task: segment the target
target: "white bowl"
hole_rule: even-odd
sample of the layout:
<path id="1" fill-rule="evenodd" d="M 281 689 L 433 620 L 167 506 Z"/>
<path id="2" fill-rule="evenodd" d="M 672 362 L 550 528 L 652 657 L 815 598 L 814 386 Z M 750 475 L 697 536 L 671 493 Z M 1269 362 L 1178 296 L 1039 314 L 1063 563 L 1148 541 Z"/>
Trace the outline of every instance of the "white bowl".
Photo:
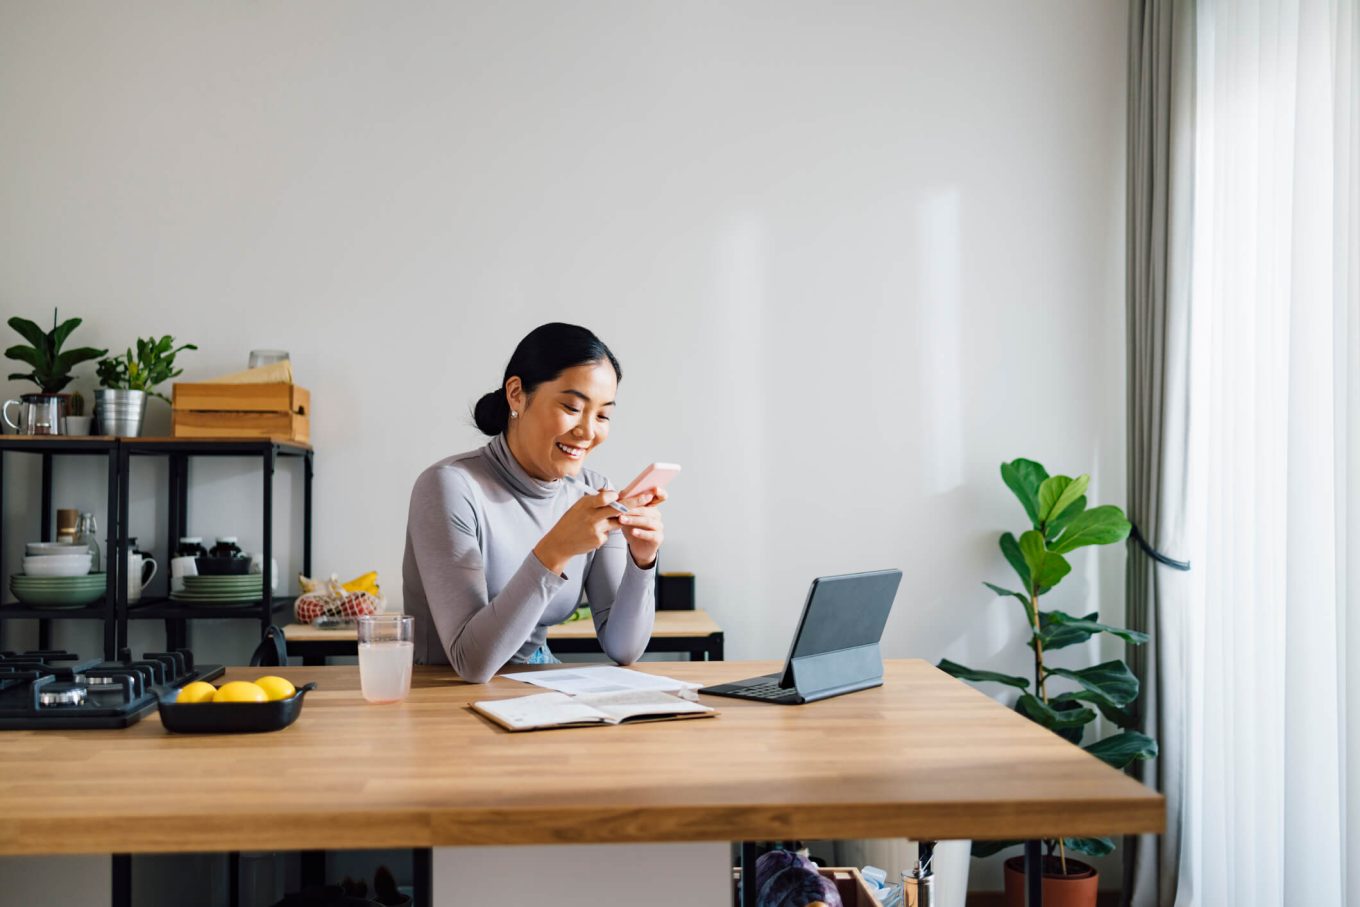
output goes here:
<path id="1" fill-rule="evenodd" d="M 88 551 L 83 554 L 70 554 L 29 557 L 25 557 L 23 561 L 24 575 L 38 577 L 60 577 L 83 576 L 90 572 L 92 557 Z"/>
<path id="2" fill-rule="evenodd" d="M 31 542 L 26 544 L 26 555 L 32 557 L 54 555 L 69 555 L 73 553 L 79 553 L 85 549 L 79 548 L 74 544 L 67 542 Z"/>

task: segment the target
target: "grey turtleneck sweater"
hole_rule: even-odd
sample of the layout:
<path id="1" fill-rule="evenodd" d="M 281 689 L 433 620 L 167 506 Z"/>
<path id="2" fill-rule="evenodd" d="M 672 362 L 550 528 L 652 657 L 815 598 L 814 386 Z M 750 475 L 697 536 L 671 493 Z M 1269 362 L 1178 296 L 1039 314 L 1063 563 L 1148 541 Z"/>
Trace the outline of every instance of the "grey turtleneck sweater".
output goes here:
<path id="1" fill-rule="evenodd" d="M 533 478 L 515 461 L 502 434 L 480 449 L 450 457 L 427 468 L 416 480 L 410 503 L 403 569 L 404 610 L 415 618 L 415 662 L 452 665 L 460 678 L 482 684 L 507 663 L 524 663 L 545 641 L 547 628 L 563 621 L 580 603 L 584 590 L 603 652 L 620 664 L 632 663 L 642 654 L 652 631 L 654 568 L 643 570 L 634 563 L 621 534 L 614 532 L 600 549 L 571 559 L 563 576 L 550 572 L 531 551 L 571 505 L 590 492 L 584 486 L 561 480 L 546 482 Z M 610 487 L 606 477 L 584 468 L 579 479 L 596 490 Z"/>

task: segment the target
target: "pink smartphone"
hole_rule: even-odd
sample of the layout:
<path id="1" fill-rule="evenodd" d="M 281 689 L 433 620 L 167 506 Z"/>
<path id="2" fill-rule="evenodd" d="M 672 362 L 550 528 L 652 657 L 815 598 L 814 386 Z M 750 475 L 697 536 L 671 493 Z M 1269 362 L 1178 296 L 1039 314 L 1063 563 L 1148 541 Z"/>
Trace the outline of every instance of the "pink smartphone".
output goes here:
<path id="1" fill-rule="evenodd" d="M 676 464 L 658 462 L 647 466 L 640 475 L 627 485 L 619 494 L 620 501 L 654 491 L 665 486 L 681 471 L 681 467 Z"/>

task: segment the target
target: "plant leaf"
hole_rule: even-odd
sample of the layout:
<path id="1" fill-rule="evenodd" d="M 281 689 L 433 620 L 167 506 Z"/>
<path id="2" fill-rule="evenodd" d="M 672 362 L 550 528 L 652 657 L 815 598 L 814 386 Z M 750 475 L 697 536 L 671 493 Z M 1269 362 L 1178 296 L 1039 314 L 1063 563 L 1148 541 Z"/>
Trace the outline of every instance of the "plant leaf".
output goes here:
<path id="1" fill-rule="evenodd" d="M 959 679 L 977 682 L 997 682 L 1016 687 L 1026 691 L 1031 684 L 1025 678 L 1012 675 L 1007 675 L 996 672 L 974 670 L 943 658 L 937 665 L 939 669 Z"/>
<path id="2" fill-rule="evenodd" d="M 1107 633 L 1122 639 L 1127 643 L 1137 645 L 1146 643 L 1149 637 L 1143 633 L 1107 625 L 1094 620 L 1098 615 L 1095 611 L 1083 617 L 1075 617 L 1060 611 L 1040 612 L 1041 638 L 1047 651 L 1083 642 L 1096 633 Z"/>
<path id="3" fill-rule="evenodd" d="M 1128 709 L 1122 708 L 1114 705 L 1098 695 L 1085 690 L 1080 690 L 1061 694 L 1050 699 L 1051 706 L 1061 702 L 1090 702 L 1095 705 L 1106 719 L 1122 729 L 1135 730 L 1139 727 L 1139 719 Z"/>
<path id="4" fill-rule="evenodd" d="M 996 585 L 984 581 L 984 585 L 986 586 L 999 596 L 1003 597 L 1010 596 L 1015 598 L 1020 601 L 1028 613 L 1029 600 L 1021 593 L 1005 589 Z"/>
<path id="5" fill-rule="evenodd" d="M 1075 680 L 1088 692 L 1099 696 L 1111 704 L 1120 707 L 1126 706 L 1137 697 L 1139 690 L 1139 682 L 1122 661 L 1115 660 L 1078 670 L 1055 668 L 1046 669 L 1046 676 L 1059 676 Z"/>
<path id="6" fill-rule="evenodd" d="M 1125 540 L 1130 531 L 1130 525 L 1120 508 L 1110 505 L 1105 505 L 1081 512 L 1071 522 L 1063 533 L 1055 542 L 1052 551 L 1063 555 L 1082 546 L 1114 543 Z"/>
<path id="7" fill-rule="evenodd" d="M 18 333 L 35 349 L 44 350 L 48 335 L 36 323 L 18 316 L 8 319 L 7 324 Z"/>
<path id="8" fill-rule="evenodd" d="M 1058 515 L 1050 520 L 1046 525 L 1045 532 L 1046 540 L 1051 541 L 1059 536 L 1066 527 L 1086 508 L 1087 500 L 1085 496 L 1081 496 Z"/>
<path id="9" fill-rule="evenodd" d="M 978 858 L 988 857 L 1011 847 L 1022 845 L 1023 841 L 982 841 L 974 840 L 971 849 L 971 856 Z"/>
<path id="10" fill-rule="evenodd" d="M 54 371 L 64 374 L 70 371 L 74 366 L 84 362 L 94 360 L 106 355 L 107 350 L 97 349 L 89 347 L 80 347 L 60 353 L 56 358 Z"/>
<path id="11" fill-rule="evenodd" d="M 1070 851 L 1074 851 L 1091 856 L 1106 856 L 1115 849 L 1115 843 L 1112 839 L 1104 837 L 1096 837 L 1094 838 L 1065 838 L 1065 846 Z"/>
<path id="12" fill-rule="evenodd" d="M 1055 708 L 1027 692 L 1019 697 L 1016 707 L 1019 712 L 1031 720 L 1051 730 L 1079 728 L 1095 720 L 1096 712 L 1077 703 L 1075 707 Z"/>
<path id="13" fill-rule="evenodd" d="M 1044 480 L 1039 489 L 1038 496 L 1040 521 L 1045 524 L 1057 516 L 1084 494 L 1090 480 L 1089 475 L 1081 475 L 1075 479 L 1065 476 L 1054 476 Z"/>
<path id="14" fill-rule="evenodd" d="M 1083 749 L 1115 768 L 1122 770 L 1135 760 L 1145 760 L 1156 757 L 1158 750 L 1157 744 L 1149 737 L 1136 731 L 1126 731 L 1096 742 Z"/>
<path id="15" fill-rule="evenodd" d="M 1003 463 L 1000 469 L 1003 480 L 1020 501 L 1035 528 L 1040 525 L 1038 510 L 1038 494 L 1041 484 L 1048 476 L 1044 467 L 1035 461 L 1020 458 L 1008 463 Z"/>
<path id="16" fill-rule="evenodd" d="M 45 360 L 40 351 L 33 348 L 15 345 L 7 349 L 5 353 L 6 358 L 26 363 L 35 369 L 40 369 L 45 364 Z"/>
<path id="17" fill-rule="evenodd" d="M 1015 536 L 1011 532 L 1006 532 L 999 538 L 999 546 L 1004 556 L 1021 579 L 1025 590 L 1031 589 L 1031 577 L 1030 572 Z"/>
<path id="18" fill-rule="evenodd" d="M 1047 549 L 1042 535 L 1037 530 L 1028 530 L 1020 536 L 1018 546 L 1031 575 L 1031 581 L 1034 586 L 1053 587 L 1071 570 L 1070 564 L 1059 554 Z"/>
<path id="19" fill-rule="evenodd" d="M 82 322 L 80 318 L 72 318 L 54 327 L 51 335 L 52 351 L 54 356 L 60 351 L 66 340 L 69 336 Z"/>

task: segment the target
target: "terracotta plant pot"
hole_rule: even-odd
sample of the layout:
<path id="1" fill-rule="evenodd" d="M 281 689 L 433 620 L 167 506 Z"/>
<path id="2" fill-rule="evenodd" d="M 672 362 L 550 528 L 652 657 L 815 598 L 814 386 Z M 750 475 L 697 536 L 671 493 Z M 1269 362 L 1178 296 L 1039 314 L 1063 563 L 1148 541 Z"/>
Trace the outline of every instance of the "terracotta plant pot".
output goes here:
<path id="1" fill-rule="evenodd" d="M 1098 873 L 1093 867 L 1069 856 L 1066 860 L 1068 875 L 1061 875 L 1061 862 L 1057 856 L 1043 857 L 1042 901 L 1045 907 L 1094 907 L 1097 899 Z M 1007 907 L 1025 907 L 1025 889 L 1024 860 L 1023 855 L 1006 859 L 1004 866 L 1005 899 Z"/>

